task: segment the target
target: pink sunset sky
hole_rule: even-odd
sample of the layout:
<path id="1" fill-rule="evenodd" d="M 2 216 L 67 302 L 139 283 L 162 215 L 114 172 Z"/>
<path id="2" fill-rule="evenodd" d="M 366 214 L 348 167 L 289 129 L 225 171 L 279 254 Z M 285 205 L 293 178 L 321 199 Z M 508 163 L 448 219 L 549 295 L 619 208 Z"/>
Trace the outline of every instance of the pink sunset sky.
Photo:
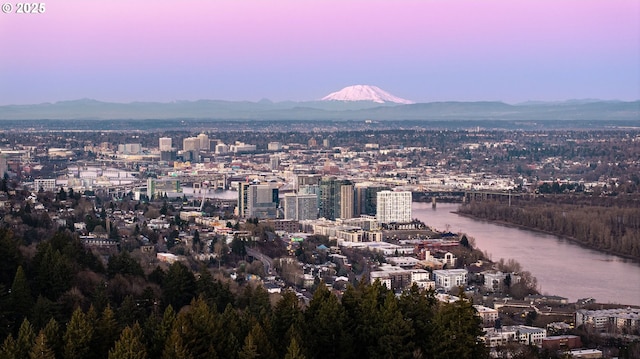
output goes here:
<path id="1" fill-rule="evenodd" d="M 84 98 L 118 102 L 193 100 L 201 99 L 299 101 L 319 99 L 328 93 L 353 84 L 372 84 L 403 98 L 420 102 L 497 100 L 513 103 L 530 100 L 561 100 L 581 98 L 640 100 L 640 3 L 636 0 L 497 0 L 493 1 L 433 0 L 416 1 L 350 0 L 333 1 L 295 0 L 290 1 L 246 0 L 200 1 L 49 0 L 43 14 L 21 14 L 0 12 L 0 105 L 51 102 Z"/>

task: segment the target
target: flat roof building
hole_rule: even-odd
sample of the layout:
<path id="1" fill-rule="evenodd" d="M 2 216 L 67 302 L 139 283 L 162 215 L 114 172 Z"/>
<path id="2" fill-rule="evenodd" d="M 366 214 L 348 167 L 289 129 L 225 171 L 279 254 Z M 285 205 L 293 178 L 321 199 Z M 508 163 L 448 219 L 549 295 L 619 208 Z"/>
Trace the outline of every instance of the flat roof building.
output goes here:
<path id="1" fill-rule="evenodd" d="M 392 223 L 407 223 L 411 222 L 412 208 L 412 197 L 411 192 L 406 191 L 394 192 L 385 190 L 383 191 L 377 192 L 377 204 L 376 217 L 379 223 L 385 224 Z"/>

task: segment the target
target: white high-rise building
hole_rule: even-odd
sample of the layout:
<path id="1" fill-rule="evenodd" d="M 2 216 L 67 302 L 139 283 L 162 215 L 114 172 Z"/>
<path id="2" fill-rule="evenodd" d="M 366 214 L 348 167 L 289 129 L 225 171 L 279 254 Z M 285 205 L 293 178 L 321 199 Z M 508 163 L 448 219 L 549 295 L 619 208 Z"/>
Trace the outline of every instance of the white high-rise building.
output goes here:
<path id="1" fill-rule="evenodd" d="M 377 208 L 376 217 L 379 223 L 409 223 L 412 219 L 411 215 L 412 207 L 412 196 L 410 191 L 404 191 L 394 192 L 385 190 L 377 193 Z"/>
<path id="2" fill-rule="evenodd" d="M 159 149 L 161 152 L 165 152 L 173 150 L 172 149 L 172 138 L 168 137 L 162 137 L 160 138 L 159 139 Z"/>
<path id="3" fill-rule="evenodd" d="M 202 133 L 198 135 L 197 138 L 199 142 L 199 149 L 209 151 L 210 149 L 210 145 L 209 138 L 207 134 Z"/>
<path id="4" fill-rule="evenodd" d="M 316 195 L 310 194 L 298 194 L 288 193 L 284 195 L 284 213 L 285 219 L 294 220 L 310 220 L 317 219 L 318 215 L 318 211 L 317 204 L 318 200 Z"/>
<path id="5" fill-rule="evenodd" d="M 186 151 L 198 151 L 200 148 L 200 140 L 196 137 L 188 137 L 183 139 L 183 150 Z"/>

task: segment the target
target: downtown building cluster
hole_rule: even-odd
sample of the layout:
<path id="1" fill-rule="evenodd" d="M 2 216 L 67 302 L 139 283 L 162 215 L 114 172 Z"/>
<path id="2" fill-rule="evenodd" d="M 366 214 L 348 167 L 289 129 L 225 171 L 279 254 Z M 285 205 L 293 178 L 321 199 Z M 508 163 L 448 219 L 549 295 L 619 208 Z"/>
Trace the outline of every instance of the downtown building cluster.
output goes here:
<path id="1" fill-rule="evenodd" d="M 408 191 L 393 191 L 377 186 L 371 187 L 364 185 L 358 185 L 351 181 L 330 176 L 312 175 L 303 175 L 296 178 L 295 186 L 296 190 L 284 193 L 281 198 L 279 191 L 278 184 L 274 182 L 262 183 L 256 180 L 238 184 L 238 196 L 237 213 L 240 218 L 279 219 L 301 221 L 323 218 L 329 220 L 356 218 L 362 216 L 374 216 L 381 225 L 396 223 L 410 223 L 412 219 L 411 214 L 412 194 Z"/>

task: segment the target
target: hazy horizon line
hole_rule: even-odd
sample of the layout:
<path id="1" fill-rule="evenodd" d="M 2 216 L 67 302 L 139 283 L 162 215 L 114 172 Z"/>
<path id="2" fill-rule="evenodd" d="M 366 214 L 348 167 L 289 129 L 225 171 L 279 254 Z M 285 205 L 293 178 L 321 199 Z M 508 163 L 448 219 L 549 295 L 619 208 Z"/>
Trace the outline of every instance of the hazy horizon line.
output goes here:
<path id="1" fill-rule="evenodd" d="M 192 103 L 202 101 L 215 101 L 235 103 L 256 103 L 267 102 L 275 104 L 282 103 L 303 103 L 322 102 L 335 103 L 339 102 L 350 103 L 348 102 L 376 103 L 370 100 L 350 101 L 313 99 L 307 100 L 272 100 L 266 97 L 256 100 L 245 100 L 214 98 L 182 99 L 166 100 L 134 100 L 128 101 L 106 100 L 88 97 L 79 97 L 79 98 L 55 100 L 50 101 L 23 103 L 8 103 L 0 104 L 0 107 L 11 106 L 32 106 L 64 103 L 68 102 L 89 101 L 111 104 L 119 104 L 123 105 L 141 103 L 156 103 L 161 104 L 184 103 Z M 414 104 L 445 103 L 449 102 L 464 103 L 503 103 L 508 105 L 541 104 L 547 103 L 552 104 L 558 104 L 574 102 L 626 102 L 630 103 L 640 101 L 640 98 L 630 100 L 594 98 L 569 98 L 565 99 L 547 100 L 533 99 L 518 101 L 508 101 L 496 99 L 488 99 L 462 100 L 450 99 L 446 100 L 438 99 L 422 101 L 414 101 Z M 382 106 L 387 105 L 408 105 L 400 103 L 387 102 L 378 104 Z"/>

